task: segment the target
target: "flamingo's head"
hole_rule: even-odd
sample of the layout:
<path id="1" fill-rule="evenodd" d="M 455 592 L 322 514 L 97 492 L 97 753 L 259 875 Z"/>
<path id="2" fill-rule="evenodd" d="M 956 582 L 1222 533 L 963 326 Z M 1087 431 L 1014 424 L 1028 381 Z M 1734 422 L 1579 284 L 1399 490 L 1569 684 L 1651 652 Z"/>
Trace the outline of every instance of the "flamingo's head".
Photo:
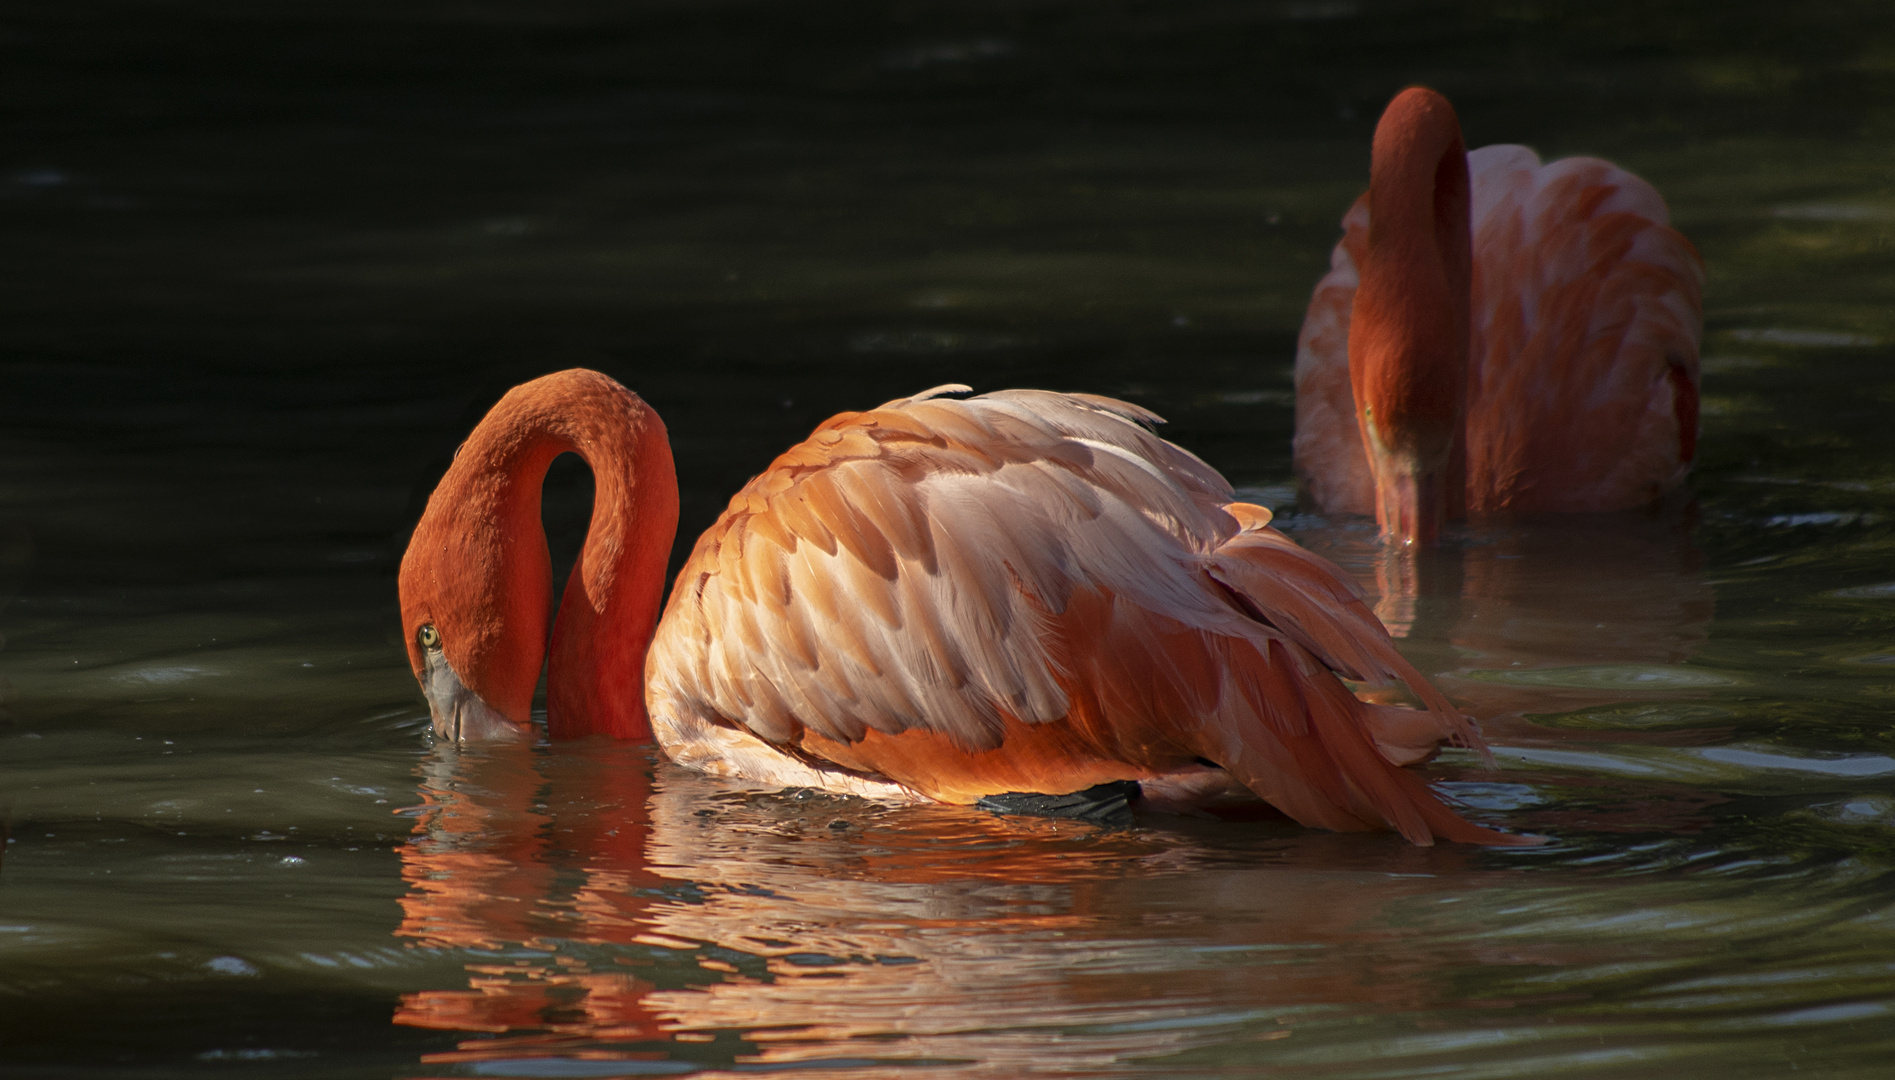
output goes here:
<path id="1" fill-rule="evenodd" d="M 401 618 L 412 669 L 429 704 L 435 736 L 453 741 L 522 737 L 530 730 L 532 698 L 545 660 L 551 596 L 551 564 L 539 517 L 537 483 L 527 499 L 513 489 L 513 470 L 490 444 L 471 437 L 431 497 L 404 556 L 399 575 Z"/>

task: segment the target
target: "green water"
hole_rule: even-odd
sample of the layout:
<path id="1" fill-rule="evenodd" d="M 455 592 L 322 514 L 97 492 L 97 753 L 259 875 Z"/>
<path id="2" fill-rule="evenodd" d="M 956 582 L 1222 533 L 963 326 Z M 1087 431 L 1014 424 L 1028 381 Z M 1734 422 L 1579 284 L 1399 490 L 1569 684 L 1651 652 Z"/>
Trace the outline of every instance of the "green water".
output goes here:
<path id="1" fill-rule="evenodd" d="M 1895 1050 L 1895 514 L 1895 25 L 1880 3 L 692 3 L 15 0 L 0 19 L 0 625 L 7 720 L 0 730 L 0 1070 L 11 1076 L 593 1077 L 771 1072 L 824 1076 L 1718 1077 L 1882 1077 Z M 1450 753 L 1426 772 L 1479 818 L 1552 838 L 1536 850 L 1412 849 L 1394 838 L 1152 818 L 1127 831 L 730 789 L 621 746 L 435 750 L 397 635 L 393 570 L 409 525 L 460 437 L 506 386 L 564 365 L 608 370 L 664 413 L 680 460 L 686 546 L 740 484 L 824 417 L 949 381 L 1091 390 L 1138 400 L 1252 497 L 1289 510 L 1290 363 L 1303 304 L 1358 189 L 1379 105 L 1417 79 L 1454 98 L 1471 140 L 1607 155 L 1655 182 L 1708 265 L 1705 412 L 1694 500 L 1628 519 L 1471 524 L 1425 570 L 1422 596 L 1383 604 L 1411 656 L 1484 720 L 1497 767 Z M 1288 527 L 1374 584 L 1379 555 L 1359 524 L 1285 513 Z M 590 480 L 568 462 L 549 479 L 547 524 L 567 560 L 585 524 Z"/>

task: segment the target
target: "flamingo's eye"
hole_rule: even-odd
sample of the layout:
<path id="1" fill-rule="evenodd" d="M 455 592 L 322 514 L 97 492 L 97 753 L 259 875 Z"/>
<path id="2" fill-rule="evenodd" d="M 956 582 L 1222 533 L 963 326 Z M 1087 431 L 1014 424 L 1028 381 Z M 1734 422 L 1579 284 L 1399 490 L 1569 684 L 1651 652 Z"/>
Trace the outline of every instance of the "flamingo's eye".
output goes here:
<path id="1" fill-rule="evenodd" d="M 423 648 L 430 651 L 438 650 L 441 646 L 441 636 L 432 624 L 424 624 L 418 632 L 418 641 Z"/>

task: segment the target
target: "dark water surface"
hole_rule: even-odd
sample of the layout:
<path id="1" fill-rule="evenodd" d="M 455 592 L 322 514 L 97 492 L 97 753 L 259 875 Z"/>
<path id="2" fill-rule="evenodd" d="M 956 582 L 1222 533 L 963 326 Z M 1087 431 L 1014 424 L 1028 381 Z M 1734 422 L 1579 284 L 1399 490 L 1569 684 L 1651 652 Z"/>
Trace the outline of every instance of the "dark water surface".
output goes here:
<path id="1" fill-rule="evenodd" d="M 1895 23 L 1882 3 L 1426 2 L 611 3 L 12 0 L 0 14 L 0 618 L 9 720 L 0 730 L 0 1066 L 8 1076 L 639 1076 L 794 1071 L 810 1076 L 1704 1077 L 1886 1077 L 1895 1043 L 1895 371 Z M 1480 817 L 1554 838 L 1537 850 L 1413 849 L 1393 838 L 1156 819 L 1129 831 L 730 789 L 621 746 L 435 750 L 397 637 L 393 571 L 407 528 L 458 439 L 507 385 L 567 365 L 601 367 L 643 393 L 668 419 L 682 473 L 685 546 L 740 484 L 823 417 L 949 381 L 1103 391 L 1141 402 L 1255 499 L 1289 507 L 1290 364 L 1302 308 L 1365 172 L 1379 106 L 1413 79 L 1454 97 L 1471 140 L 1609 155 L 1656 182 L 1708 263 L 1704 440 L 1692 504 L 1623 519 L 1467 527 L 1411 603 L 1384 602 L 1411 655 L 1488 723 L 1498 770 L 1450 753 L 1428 771 Z M 569 560 L 590 505 L 585 470 L 562 464 L 550 481 L 547 521 Z M 1295 517 L 1289 526 L 1375 583 L 1379 556 L 1358 524 Z"/>

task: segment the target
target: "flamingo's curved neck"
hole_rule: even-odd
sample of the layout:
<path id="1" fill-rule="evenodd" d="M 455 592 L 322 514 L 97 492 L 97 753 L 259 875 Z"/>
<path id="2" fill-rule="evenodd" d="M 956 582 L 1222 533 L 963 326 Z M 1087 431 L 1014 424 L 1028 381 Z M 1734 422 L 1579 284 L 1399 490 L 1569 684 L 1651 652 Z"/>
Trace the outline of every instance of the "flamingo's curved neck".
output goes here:
<path id="1" fill-rule="evenodd" d="M 1432 543 L 1443 519 L 1459 512 L 1464 501 L 1459 460 L 1469 363 L 1471 256 L 1468 170 L 1459 122 L 1445 97 L 1424 88 L 1412 88 L 1397 96 L 1382 116 L 1375 135 L 1371 170 L 1369 239 L 1350 325 L 1349 366 L 1362 435 L 1376 481 L 1378 516 L 1385 537 L 1409 543 Z"/>
<path id="2" fill-rule="evenodd" d="M 457 550 L 451 564 L 466 602 L 444 642 L 448 660 L 474 690 L 515 722 L 524 722 L 542 657 L 548 656 L 548 732 L 557 739 L 600 733 L 624 739 L 649 735 L 643 692 L 643 666 L 661 602 L 664 573 L 677 522 L 679 497 L 664 423 L 643 401 L 605 375 L 569 370 L 510 390 L 464 443 L 417 530 Z M 545 629 L 551 597 L 550 563 L 540 515 L 542 482 L 553 459 L 568 451 L 585 459 L 595 478 L 594 508 L 588 535 L 565 589 L 548 645 Z M 483 643 L 489 655 L 472 655 Z"/>

